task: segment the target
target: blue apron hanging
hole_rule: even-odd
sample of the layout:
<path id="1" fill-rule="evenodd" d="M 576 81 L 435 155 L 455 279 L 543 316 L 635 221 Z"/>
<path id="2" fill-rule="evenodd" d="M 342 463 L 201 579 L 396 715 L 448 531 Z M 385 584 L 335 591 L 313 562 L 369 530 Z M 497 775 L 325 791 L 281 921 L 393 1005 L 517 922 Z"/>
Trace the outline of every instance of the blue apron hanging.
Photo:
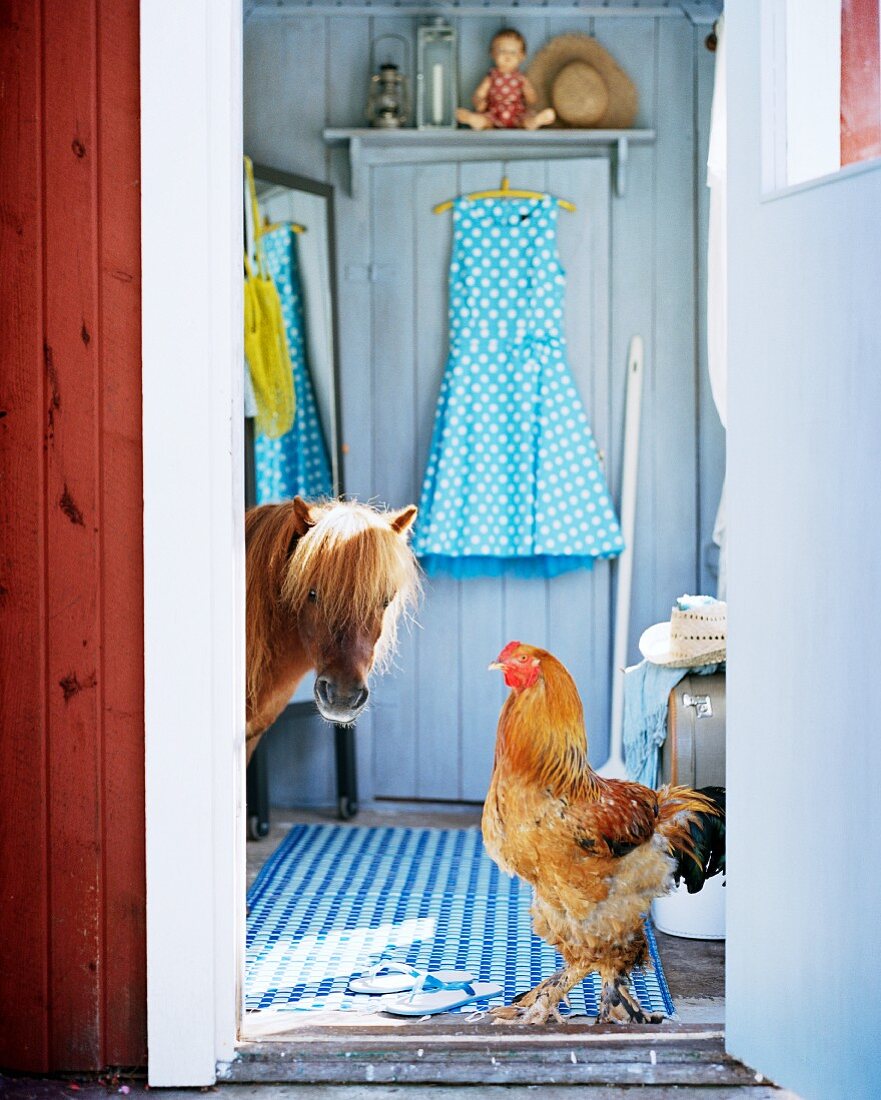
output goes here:
<path id="1" fill-rule="evenodd" d="M 449 279 L 450 353 L 443 379 L 413 545 L 427 573 L 445 572 L 460 578 L 483 575 L 551 576 L 620 554 L 624 544 L 588 421 L 566 359 L 563 313 L 565 279 L 556 248 L 557 202 L 547 195 L 539 200 L 457 199 L 454 204 L 454 237 Z"/>
<path id="2" fill-rule="evenodd" d="M 258 504 L 280 502 L 300 495 L 310 499 L 333 495 L 333 487 L 331 469 L 308 367 L 302 297 L 296 251 L 295 236 L 288 225 L 281 225 L 262 236 L 266 266 L 279 292 L 293 373 L 296 406 L 293 426 L 289 432 L 277 439 L 260 436 L 255 440 L 256 494 Z"/>

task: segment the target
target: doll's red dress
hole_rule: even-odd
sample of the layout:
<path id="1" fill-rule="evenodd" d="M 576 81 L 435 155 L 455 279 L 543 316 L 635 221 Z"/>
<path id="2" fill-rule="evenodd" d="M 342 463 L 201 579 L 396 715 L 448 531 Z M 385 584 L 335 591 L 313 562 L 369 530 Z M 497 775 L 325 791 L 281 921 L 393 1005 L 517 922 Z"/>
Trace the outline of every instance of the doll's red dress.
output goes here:
<path id="1" fill-rule="evenodd" d="M 489 88 L 487 94 L 487 102 L 486 113 L 496 128 L 520 128 L 526 114 L 527 106 L 524 93 L 525 77 L 521 72 L 515 72 L 506 74 L 495 68 L 489 72 Z"/>

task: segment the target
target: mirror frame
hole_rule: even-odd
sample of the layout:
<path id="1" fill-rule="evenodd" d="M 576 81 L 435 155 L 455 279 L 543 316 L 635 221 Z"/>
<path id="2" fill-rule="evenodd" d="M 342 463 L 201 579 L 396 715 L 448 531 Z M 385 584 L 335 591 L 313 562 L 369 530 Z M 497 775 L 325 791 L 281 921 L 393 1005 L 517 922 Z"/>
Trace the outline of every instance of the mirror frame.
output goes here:
<path id="1" fill-rule="evenodd" d="M 296 190 L 304 191 L 326 199 L 326 224 L 328 247 L 329 290 L 331 303 L 332 374 L 334 400 L 332 414 L 332 423 L 335 438 L 330 448 L 335 497 L 344 496 L 344 479 L 341 399 L 337 264 L 336 257 L 335 205 L 333 185 L 311 178 L 288 172 L 254 161 L 253 168 L 255 179 Z"/>

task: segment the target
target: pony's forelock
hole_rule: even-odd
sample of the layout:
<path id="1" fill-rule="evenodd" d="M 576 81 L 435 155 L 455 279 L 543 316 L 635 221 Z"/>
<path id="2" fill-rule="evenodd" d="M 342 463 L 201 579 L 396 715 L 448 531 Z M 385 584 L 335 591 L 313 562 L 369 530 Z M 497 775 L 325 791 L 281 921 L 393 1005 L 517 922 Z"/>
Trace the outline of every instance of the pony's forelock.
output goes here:
<path id="1" fill-rule="evenodd" d="M 401 617 L 413 618 L 420 591 L 419 569 L 406 537 L 391 529 L 389 514 L 352 502 L 336 502 L 312 507 L 314 525 L 300 538 L 288 563 L 282 586 L 282 597 L 296 615 L 306 608 L 311 592 L 316 592 L 321 614 L 332 633 L 340 633 L 355 626 L 367 623 L 387 598 L 391 600 L 384 617 L 382 634 L 375 649 L 374 663 L 380 670 L 388 666 L 397 645 L 397 630 Z"/>

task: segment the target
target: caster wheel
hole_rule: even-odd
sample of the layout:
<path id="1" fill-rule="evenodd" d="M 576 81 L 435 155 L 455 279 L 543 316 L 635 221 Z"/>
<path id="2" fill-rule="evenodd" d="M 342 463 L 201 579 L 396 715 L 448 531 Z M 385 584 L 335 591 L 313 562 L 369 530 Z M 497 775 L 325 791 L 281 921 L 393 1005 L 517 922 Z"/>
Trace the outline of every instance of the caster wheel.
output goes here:
<path id="1" fill-rule="evenodd" d="M 269 829 L 268 822 L 262 821 L 255 815 L 248 817 L 248 824 L 247 828 L 248 838 L 255 841 L 263 839 L 268 835 Z"/>
<path id="2" fill-rule="evenodd" d="M 356 815 L 358 808 L 357 803 L 348 798 L 348 796 L 340 796 L 338 803 L 338 813 L 341 820 L 348 820 Z"/>

